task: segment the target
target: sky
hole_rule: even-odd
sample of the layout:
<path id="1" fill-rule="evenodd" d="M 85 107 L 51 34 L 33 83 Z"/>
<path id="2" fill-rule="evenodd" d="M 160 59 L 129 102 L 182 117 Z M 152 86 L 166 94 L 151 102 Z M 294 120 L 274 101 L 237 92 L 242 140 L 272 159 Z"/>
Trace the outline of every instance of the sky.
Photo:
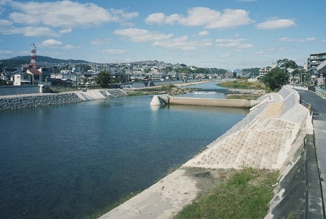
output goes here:
<path id="1" fill-rule="evenodd" d="M 0 0 L 0 60 L 21 56 L 30 55 L 31 46 L 34 42 L 37 47 L 37 55 L 63 59 L 79 59 L 99 63 L 125 63 L 139 61 L 156 60 L 174 64 L 183 64 L 201 67 L 225 68 L 230 70 L 246 68 L 270 66 L 278 60 L 286 58 L 294 61 L 301 66 L 305 64 L 310 54 L 326 52 L 326 0 L 320 0 L 161 0 L 81 0 L 73 1 L 69 0 L 57 1 L 36 0 L 32 1 L 19 0 Z"/>

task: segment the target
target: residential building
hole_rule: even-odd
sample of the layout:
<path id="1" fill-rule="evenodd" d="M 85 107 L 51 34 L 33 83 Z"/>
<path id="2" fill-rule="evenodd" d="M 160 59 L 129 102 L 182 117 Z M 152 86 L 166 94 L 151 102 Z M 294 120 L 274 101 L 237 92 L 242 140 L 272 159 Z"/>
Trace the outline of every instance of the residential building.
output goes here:
<path id="1" fill-rule="evenodd" d="M 308 69 L 309 70 L 315 72 L 317 68 L 322 62 L 326 60 L 326 52 L 322 53 L 318 53 L 312 54 L 311 53 L 307 61 Z"/>
<path id="2" fill-rule="evenodd" d="M 257 77 L 263 77 L 267 74 L 269 73 L 272 68 L 273 67 L 268 66 L 267 67 L 263 67 L 259 69 L 259 76 Z"/>

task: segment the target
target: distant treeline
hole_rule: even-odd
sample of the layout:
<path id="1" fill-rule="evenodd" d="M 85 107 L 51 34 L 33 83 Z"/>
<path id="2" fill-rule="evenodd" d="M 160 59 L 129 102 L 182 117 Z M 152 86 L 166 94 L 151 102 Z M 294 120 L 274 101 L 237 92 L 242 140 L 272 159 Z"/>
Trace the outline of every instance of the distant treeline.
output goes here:
<path id="1" fill-rule="evenodd" d="M 0 67 L 8 67 L 10 68 L 15 67 L 19 67 L 23 65 L 28 64 L 30 63 L 31 57 L 29 56 L 17 56 L 19 57 L 9 58 L 11 59 L 0 60 L 0 64 L 3 64 Z M 72 64 L 89 63 L 89 62 L 82 60 L 68 60 L 53 58 L 45 56 L 37 56 L 37 62 L 39 63 L 43 63 L 62 64 L 66 63 L 64 64 L 70 63 Z"/>

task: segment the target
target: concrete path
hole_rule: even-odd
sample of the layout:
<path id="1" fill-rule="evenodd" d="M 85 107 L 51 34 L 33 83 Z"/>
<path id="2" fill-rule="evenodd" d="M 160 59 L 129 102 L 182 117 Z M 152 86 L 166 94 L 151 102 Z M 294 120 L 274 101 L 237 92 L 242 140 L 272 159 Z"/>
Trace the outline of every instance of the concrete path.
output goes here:
<path id="1" fill-rule="evenodd" d="M 326 200 L 326 158 L 325 160 L 326 154 L 326 100 L 322 98 L 313 92 L 305 90 L 298 90 L 299 93 L 302 100 L 306 104 L 311 104 L 311 108 L 313 115 L 313 123 L 314 131 L 315 145 L 318 163 L 320 174 L 322 191 L 323 195 L 323 200 L 325 204 Z M 325 207 L 323 203 L 324 213 L 325 215 Z"/>

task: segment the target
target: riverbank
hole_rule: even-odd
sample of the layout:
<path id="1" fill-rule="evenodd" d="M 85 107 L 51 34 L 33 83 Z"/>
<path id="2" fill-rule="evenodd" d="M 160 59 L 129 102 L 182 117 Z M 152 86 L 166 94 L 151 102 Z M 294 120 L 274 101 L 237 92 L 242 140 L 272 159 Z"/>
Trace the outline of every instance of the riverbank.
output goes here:
<path id="1" fill-rule="evenodd" d="M 0 99 L 0 111 L 21 110 L 19 109 L 40 107 L 54 105 L 67 104 L 81 102 L 82 100 L 74 93 L 62 93 L 58 94 L 34 94 L 18 95 L 2 96 Z"/>
<path id="2" fill-rule="evenodd" d="M 307 133 L 311 131 L 311 118 L 307 109 L 299 104 L 299 98 L 296 92 L 285 87 L 278 93 L 266 95 L 260 98 L 260 103 L 256 106 L 252 108 L 250 113 L 241 121 L 219 138 L 207 146 L 207 148 L 175 171 L 139 194 L 102 216 L 101 219 L 116 218 L 137 218 L 141 219 L 152 218 L 171 218 L 177 214 L 183 207 L 194 201 L 201 189 L 197 187 L 198 179 L 187 172 L 198 169 L 203 170 L 215 170 L 218 176 L 220 170 L 249 168 L 260 169 L 276 170 L 280 172 L 281 176 L 285 176 L 297 161 L 303 148 L 304 143 L 304 139 Z M 282 197 L 279 196 L 278 202 L 282 202 Z M 278 205 L 274 203 L 273 206 Z"/>
<path id="3" fill-rule="evenodd" d="M 123 90 L 119 89 L 95 89 L 93 90 L 77 91 L 58 93 L 47 93 L 25 94 L 0 96 L 0 111 L 21 110 L 19 109 L 40 107 L 56 105 L 68 104 L 100 99 L 104 99 L 108 97 L 112 97 L 121 96 L 126 94 Z"/>

